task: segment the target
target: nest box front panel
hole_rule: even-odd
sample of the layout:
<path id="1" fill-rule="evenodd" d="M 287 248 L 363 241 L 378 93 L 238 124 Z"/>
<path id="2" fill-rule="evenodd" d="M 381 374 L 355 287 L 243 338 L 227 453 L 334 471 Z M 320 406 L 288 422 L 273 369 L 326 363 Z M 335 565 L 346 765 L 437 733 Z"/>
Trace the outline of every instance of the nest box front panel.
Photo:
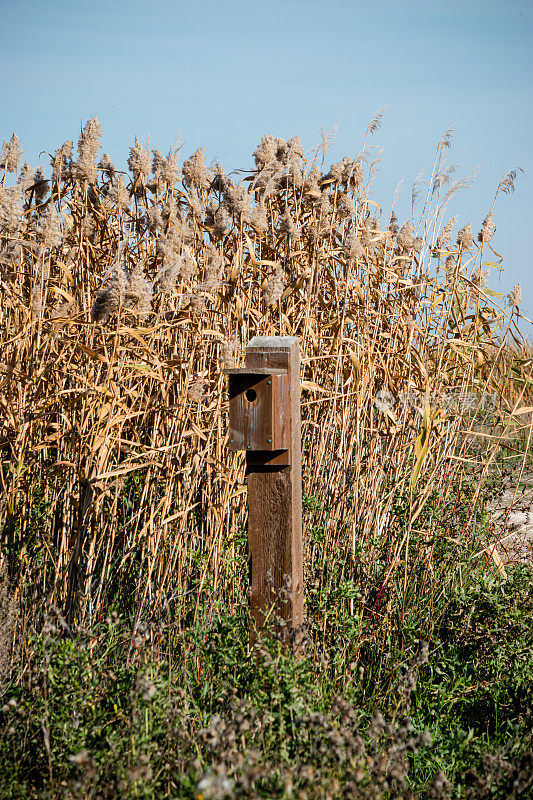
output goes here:
<path id="1" fill-rule="evenodd" d="M 289 410 L 288 399 L 288 375 L 242 373 L 229 375 L 229 403 L 230 425 L 228 446 L 230 450 L 265 451 L 279 450 L 289 448 L 287 422 Z"/>

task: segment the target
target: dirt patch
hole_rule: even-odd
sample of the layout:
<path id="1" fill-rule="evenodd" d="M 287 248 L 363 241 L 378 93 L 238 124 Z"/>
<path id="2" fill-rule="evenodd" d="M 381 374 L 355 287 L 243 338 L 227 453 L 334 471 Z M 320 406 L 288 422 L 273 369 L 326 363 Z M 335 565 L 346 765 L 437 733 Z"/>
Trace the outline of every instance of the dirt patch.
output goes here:
<path id="1" fill-rule="evenodd" d="M 495 527 L 494 543 L 503 565 L 519 562 L 533 564 L 533 472 L 524 472 L 519 480 L 516 475 L 505 478 L 500 491 L 488 505 Z M 498 563 L 498 558 L 493 559 Z"/>

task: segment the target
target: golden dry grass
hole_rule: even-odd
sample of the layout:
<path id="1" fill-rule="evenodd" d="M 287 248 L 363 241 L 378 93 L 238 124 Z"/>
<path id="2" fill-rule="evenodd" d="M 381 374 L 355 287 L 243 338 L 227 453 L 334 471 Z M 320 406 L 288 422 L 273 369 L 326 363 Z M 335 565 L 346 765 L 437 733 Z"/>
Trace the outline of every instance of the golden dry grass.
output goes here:
<path id="1" fill-rule="evenodd" d="M 306 493 L 314 498 L 313 526 L 323 529 L 327 551 L 349 541 L 356 561 L 365 569 L 386 552 L 382 581 L 409 573 L 411 535 L 429 497 L 437 490 L 445 500 L 457 475 L 472 462 L 462 416 L 423 396 L 498 393 L 500 423 L 520 406 L 531 382 L 529 358 L 518 328 L 519 310 L 485 286 L 481 269 L 493 269 L 501 260 L 491 247 L 491 216 L 478 246 L 467 225 L 459 230 L 445 217 L 448 201 L 459 185 L 451 186 L 444 159 L 446 136 L 440 142 L 423 210 L 402 226 L 370 196 L 364 156 L 323 169 L 324 150 L 304 156 L 299 141 L 265 137 L 255 153 L 255 168 L 235 182 L 218 166 L 213 174 L 205 168 L 201 150 L 185 162 L 180 180 L 176 153 L 150 155 L 137 142 L 130 156 L 131 175 L 118 173 L 104 157 L 96 170 L 100 126 L 92 119 L 80 136 L 77 161 L 66 147 L 56 153 L 49 188 L 41 175 L 24 174 L 14 188 L 1 188 L 0 427 L 0 521 L 3 531 L 2 548 L 24 600 L 65 606 L 71 619 L 90 624 L 119 592 L 127 592 L 138 609 L 159 609 L 192 591 L 204 604 L 224 595 L 231 607 L 243 602 L 232 573 L 238 533 L 246 524 L 243 456 L 226 449 L 227 405 L 222 367 L 240 356 L 253 335 L 298 335 L 302 353 L 303 470 Z M 408 522 L 401 536 L 388 524 L 395 491 L 403 488 L 409 497 Z M 488 433 L 482 440 L 484 464 L 499 441 Z M 308 529 L 306 539 L 308 566 L 317 556 Z M 422 552 L 429 571 L 436 569 L 429 543 Z M 428 542 L 441 533 L 436 525 L 425 530 Z M 409 392 L 418 403 L 400 403 Z"/>

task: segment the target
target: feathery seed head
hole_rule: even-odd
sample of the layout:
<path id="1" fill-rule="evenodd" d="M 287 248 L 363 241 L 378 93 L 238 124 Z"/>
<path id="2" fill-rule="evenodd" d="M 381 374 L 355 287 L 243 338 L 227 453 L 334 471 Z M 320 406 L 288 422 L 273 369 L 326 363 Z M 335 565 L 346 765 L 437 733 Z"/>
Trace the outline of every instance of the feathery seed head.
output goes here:
<path id="1" fill-rule="evenodd" d="M 97 229 L 96 220 L 92 213 L 87 213 L 82 217 L 80 226 L 81 232 L 81 236 L 88 239 L 94 235 Z"/>
<path id="2" fill-rule="evenodd" d="M 67 259 L 71 261 L 71 263 L 75 261 L 76 253 L 76 248 L 71 247 L 75 234 L 75 223 L 72 215 L 68 214 L 63 218 L 63 242 L 65 246 L 65 254 Z"/>
<path id="3" fill-rule="evenodd" d="M 36 228 L 36 232 L 39 239 L 45 248 L 52 248 L 60 245 L 63 239 L 61 224 L 62 218 L 60 214 L 56 212 L 54 207 L 51 203 L 47 208 L 44 214 L 41 215 Z"/>
<path id="4" fill-rule="evenodd" d="M 287 185 L 293 184 L 296 189 L 301 189 L 304 184 L 304 175 L 302 169 L 297 161 L 293 160 L 288 164 L 287 173 Z"/>
<path id="5" fill-rule="evenodd" d="M 412 189 L 412 193 L 411 197 L 412 207 L 414 208 L 420 196 L 422 186 L 424 181 L 423 180 L 424 169 L 422 169 L 415 178 Z"/>
<path id="6" fill-rule="evenodd" d="M 328 190 L 326 188 L 322 190 L 320 200 L 318 206 L 320 213 L 324 216 L 328 215 L 331 211 L 331 207 L 332 208 Z"/>
<path id="7" fill-rule="evenodd" d="M 202 378 L 198 378 L 190 384 L 187 392 L 187 396 L 190 401 L 200 405 L 205 397 L 205 382 Z"/>
<path id="8" fill-rule="evenodd" d="M 194 240 L 194 233 L 192 229 L 188 224 L 188 223 L 180 218 L 178 218 L 172 220 L 172 221 L 169 233 L 175 240 L 178 244 L 191 244 Z"/>
<path id="9" fill-rule="evenodd" d="M 161 153 L 158 149 L 153 149 L 152 152 L 153 157 L 152 160 L 152 173 L 157 180 L 162 180 L 162 173 L 164 162 L 164 158 Z"/>
<path id="10" fill-rule="evenodd" d="M 218 272 L 222 267 L 224 260 L 223 256 L 219 250 L 212 245 L 208 245 L 204 250 L 204 263 L 207 270 L 215 270 L 218 274 Z"/>
<path id="11" fill-rule="evenodd" d="M 165 261 L 168 262 L 175 258 L 176 256 L 181 250 L 183 242 L 175 225 L 169 229 L 165 235 L 157 239 L 156 244 L 156 252 L 158 256 L 162 256 Z"/>
<path id="12" fill-rule="evenodd" d="M 389 226 L 389 230 L 392 235 L 394 235 L 398 232 L 399 228 L 399 227 L 397 223 L 397 217 L 396 215 L 393 211 L 390 218 Z"/>
<path id="13" fill-rule="evenodd" d="M 263 294 L 263 298 L 265 301 L 268 308 L 280 300 L 283 294 L 285 287 L 285 282 L 282 271 L 283 270 L 279 269 L 277 271 L 267 284 Z"/>
<path id="14" fill-rule="evenodd" d="M 50 316 L 51 319 L 62 319 L 69 318 L 72 314 L 76 312 L 76 303 L 69 301 L 65 301 L 59 305 L 54 307 L 51 311 Z"/>
<path id="15" fill-rule="evenodd" d="M 43 287 L 41 281 L 33 287 L 30 298 L 30 309 L 33 315 L 37 316 L 43 312 L 45 305 L 43 294 Z"/>
<path id="16" fill-rule="evenodd" d="M 281 137 L 277 137 L 276 142 L 276 159 L 283 164 L 287 164 L 288 154 L 288 142 Z"/>
<path id="17" fill-rule="evenodd" d="M 162 267 L 158 274 L 155 282 L 161 292 L 167 295 L 171 294 L 175 289 L 176 280 L 180 277 L 187 283 L 191 283 L 198 269 L 196 261 L 188 253 L 178 257 L 175 257 Z"/>
<path id="18" fill-rule="evenodd" d="M 17 236 L 22 229 L 23 217 L 23 211 L 21 205 L 21 187 L 18 185 L 11 188 L 7 188 L 0 186 L 0 231 L 7 236 Z"/>
<path id="19" fill-rule="evenodd" d="M 352 161 L 349 157 L 344 157 L 341 163 L 342 169 L 342 174 L 341 179 L 343 183 L 347 185 L 351 182 L 355 185 L 362 183 L 363 179 L 363 169 L 360 161 L 356 159 Z"/>
<path id="20" fill-rule="evenodd" d="M 164 160 L 161 174 L 163 179 L 169 189 L 172 187 L 181 179 L 182 175 L 181 170 L 178 164 L 177 150 L 170 148 L 168 154 Z"/>
<path id="21" fill-rule="evenodd" d="M 260 234 L 266 233 L 268 226 L 267 212 L 264 203 L 260 202 L 254 206 L 251 214 L 250 221 L 251 226 Z"/>
<path id="22" fill-rule="evenodd" d="M 147 180 L 144 185 L 146 190 L 154 194 L 157 194 L 160 188 L 160 181 L 153 177 Z M 140 190 L 138 188 L 137 194 L 140 194 Z"/>
<path id="23" fill-rule="evenodd" d="M 116 169 L 108 153 L 106 151 L 102 156 L 98 165 L 99 168 L 103 170 L 105 175 L 111 179 L 115 175 Z"/>
<path id="24" fill-rule="evenodd" d="M 145 181 L 149 176 L 151 169 L 151 159 L 149 150 L 142 145 L 135 136 L 135 143 L 130 149 L 130 155 L 128 159 L 128 166 L 132 173 L 135 181 L 142 179 Z"/>
<path id="25" fill-rule="evenodd" d="M 277 161 L 275 159 L 261 171 L 256 177 L 252 185 L 252 189 L 263 189 L 263 199 L 272 196 L 280 187 L 284 179 L 284 166 Z"/>
<path id="26" fill-rule="evenodd" d="M 364 248 L 360 240 L 353 229 L 348 234 L 345 241 L 344 248 L 345 253 L 351 258 L 362 258 L 364 255 Z"/>
<path id="27" fill-rule="evenodd" d="M 454 131 L 454 126 L 449 127 L 443 134 L 437 146 L 437 153 L 441 152 L 443 149 L 451 147 L 451 138 Z"/>
<path id="28" fill-rule="evenodd" d="M 72 155 L 73 143 L 71 140 L 67 140 L 61 147 L 57 149 L 54 155 L 51 159 L 51 164 L 53 172 L 52 177 L 53 184 L 55 183 L 68 174 L 69 170 L 68 166 Z"/>
<path id="29" fill-rule="evenodd" d="M 507 296 L 508 307 L 517 308 L 521 305 L 522 299 L 521 285 L 520 283 L 515 286 Z"/>
<path id="30" fill-rule="evenodd" d="M 340 218 L 350 218 L 354 216 L 355 212 L 355 204 L 352 198 L 347 192 L 341 195 L 338 208 Z"/>
<path id="31" fill-rule="evenodd" d="M 4 141 L 1 153 L 0 154 L 0 167 L 4 167 L 7 172 L 14 173 L 18 169 L 22 156 L 22 151 L 20 145 L 20 141 L 14 131 L 9 142 Z"/>
<path id="32" fill-rule="evenodd" d="M 484 270 L 479 267 L 472 273 L 471 280 L 476 286 L 480 288 L 487 286 L 487 279 L 489 275 L 489 270 Z"/>
<path id="33" fill-rule="evenodd" d="M 263 138 L 253 154 L 256 166 L 259 170 L 263 170 L 268 165 L 277 160 L 278 146 L 278 140 L 267 133 Z"/>
<path id="34" fill-rule="evenodd" d="M 120 175 L 114 179 L 112 183 L 108 188 L 106 197 L 111 209 L 117 208 L 121 211 L 128 209 L 130 197 L 129 192 L 125 185 L 124 176 Z"/>
<path id="35" fill-rule="evenodd" d="M 117 312 L 125 299 L 126 291 L 129 284 L 129 276 L 120 266 L 107 286 L 97 292 L 91 311 L 91 317 L 94 322 L 103 324 L 107 322 L 113 313 Z"/>
<path id="36" fill-rule="evenodd" d="M 76 165 L 76 175 L 79 179 L 86 180 L 91 182 L 96 180 L 97 176 L 96 161 L 98 151 L 100 147 L 100 140 L 102 133 L 102 128 L 96 116 L 89 119 L 81 132 L 78 143 L 78 159 Z"/>
<path id="37" fill-rule="evenodd" d="M 216 191 L 224 192 L 227 186 L 230 181 L 226 174 L 225 168 L 218 162 L 216 162 L 213 169 L 213 179 L 210 188 Z"/>
<path id="38" fill-rule="evenodd" d="M 342 162 L 338 162 L 340 163 L 335 163 L 331 164 L 329 172 L 326 178 L 333 179 L 334 182 L 339 183 L 342 181 L 344 173 L 344 166 Z"/>
<path id="39" fill-rule="evenodd" d="M 303 174 L 301 166 L 303 151 L 302 145 L 300 137 L 296 136 L 288 140 L 287 145 L 287 152 L 286 159 L 288 176 L 292 181 L 296 188 L 301 188 L 303 184 Z"/>
<path id="40" fill-rule="evenodd" d="M 221 238 L 229 233 L 231 229 L 231 218 L 223 205 L 220 205 L 215 214 L 213 230 L 214 235 Z"/>
<path id="41" fill-rule="evenodd" d="M 35 174 L 35 179 L 34 190 L 35 200 L 37 204 L 42 204 L 47 196 L 49 189 L 49 182 L 46 178 L 42 167 L 39 167 Z"/>
<path id="42" fill-rule="evenodd" d="M 149 230 L 152 234 L 156 234 L 162 230 L 164 226 L 161 207 L 160 205 L 156 203 L 148 210 L 147 215 L 147 221 Z"/>
<path id="43" fill-rule="evenodd" d="M 309 241 L 314 245 L 318 245 L 321 239 L 325 232 L 325 228 L 317 224 L 312 224 L 309 226 L 307 226 L 306 231 Z"/>
<path id="44" fill-rule="evenodd" d="M 373 134 L 375 132 L 380 128 L 382 124 L 383 112 L 388 106 L 382 106 L 378 111 L 373 118 L 369 124 L 367 128 L 367 133 Z"/>
<path id="45" fill-rule="evenodd" d="M 303 155 L 303 149 L 301 139 L 298 135 L 290 138 L 287 142 L 287 155 L 288 163 L 293 159 L 300 159 Z"/>
<path id="46" fill-rule="evenodd" d="M 450 240 L 451 236 L 451 232 L 456 221 L 457 221 L 457 216 L 448 221 L 442 230 L 437 241 L 437 245 L 438 249 L 444 249 L 446 245 Z"/>
<path id="47" fill-rule="evenodd" d="M 445 267 L 447 279 L 447 282 L 450 283 L 453 281 L 456 271 L 457 263 L 455 258 L 451 255 L 446 258 Z"/>
<path id="48" fill-rule="evenodd" d="M 494 223 L 493 215 L 491 211 L 484 220 L 483 223 L 482 228 L 478 235 L 478 241 L 483 243 L 491 241 L 493 237 L 496 230 L 496 227 Z"/>
<path id="49" fill-rule="evenodd" d="M 197 188 L 207 190 L 211 184 L 212 177 L 205 165 L 205 148 L 202 147 L 197 149 L 188 159 L 184 161 L 182 169 L 183 178 L 188 184 Z"/>
<path id="50" fill-rule="evenodd" d="M 523 174 L 524 170 L 519 167 L 509 171 L 500 182 L 497 189 L 496 195 L 500 192 L 510 194 L 515 191 L 515 182 L 518 176 L 519 172 Z"/>
<path id="51" fill-rule="evenodd" d="M 24 195 L 28 188 L 34 184 L 35 180 L 35 170 L 32 169 L 28 163 L 25 161 L 21 169 L 17 183 L 21 188 L 22 193 Z"/>
<path id="52" fill-rule="evenodd" d="M 474 242 L 474 237 L 472 231 L 471 223 L 468 223 L 460 229 L 458 233 L 457 244 L 462 247 L 466 249 L 470 248 Z"/>
<path id="53" fill-rule="evenodd" d="M 102 133 L 102 128 L 96 116 L 94 116 L 88 120 L 80 134 L 78 145 L 78 155 L 82 155 L 83 151 L 89 150 L 95 157 L 100 145 L 100 140 Z"/>
<path id="54" fill-rule="evenodd" d="M 204 219 L 204 205 L 201 199 L 195 190 L 191 189 L 191 190 L 187 196 L 187 200 L 189 204 L 193 217 L 195 217 L 201 221 Z"/>
<path id="55" fill-rule="evenodd" d="M 410 249 L 414 247 L 415 241 L 415 236 L 414 227 L 412 223 L 408 222 L 403 225 L 397 235 L 397 242 L 399 246 L 405 249 Z"/>
<path id="56" fill-rule="evenodd" d="M 457 168 L 457 165 L 453 164 L 446 167 L 444 164 L 442 164 L 435 177 L 432 189 L 432 194 L 438 193 L 440 190 L 450 182 L 452 176 Z M 462 186 L 466 185 L 464 181 L 460 181 L 455 183 L 455 190 Z"/>
<path id="57" fill-rule="evenodd" d="M 180 273 L 186 282 L 191 282 L 197 273 L 198 269 L 198 265 L 196 261 L 192 255 L 186 253 L 182 257 L 181 262 Z"/>
<path id="58" fill-rule="evenodd" d="M 220 348 L 220 355 L 219 362 L 221 367 L 232 367 L 235 363 L 235 351 L 238 347 L 238 340 L 234 337 L 223 342 L 222 341 Z"/>
<path id="59" fill-rule="evenodd" d="M 219 277 L 220 271 L 223 265 L 223 257 L 216 248 L 212 246 L 208 246 L 204 252 L 205 277 L 201 288 L 210 291 L 218 286 L 220 282 Z"/>
<path id="60" fill-rule="evenodd" d="M 279 226 L 279 233 L 282 235 L 287 237 L 291 240 L 298 238 L 298 229 L 294 223 L 290 213 L 287 208 L 281 218 Z"/>
<path id="61" fill-rule="evenodd" d="M 228 181 L 224 190 L 224 200 L 232 214 L 238 215 L 243 215 L 244 219 L 248 218 L 250 211 L 249 203 L 250 198 L 245 188 L 240 183 L 235 185 Z"/>
<path id="62" fill-rule="evenodd" d="M 181 259 L 176 259 L 163 266 L 158 273 L 156 280 L 156 285 L 163 295 L 170 295 L 175 289 L 175 283 L 180 273 Z"/>
<path id="63" fill-rule="evenodd" d="M 373 232 L 370 227 L 369 220 L 367 220 L 363 229 L 361 232 L 361 242 L 363 246 L 368 247 L 372 242 L 373 236 Z"/>
<path id="64" fill-rule="evenodd" d="M 304 185 L 304 193 L 312 199 L 319 199 L 321 195 L 321 191 L 319 185 L 319 181 L 322 177 L 320 171 L 315 165 L 310 171 L 306 178 Z"/>
<path id="65" fill-rule="evenodd" d="M 138 265 L 133 271 L 130 277 L 125 293 L 125 302 L 133 301 L 135 305 L 135 312 L 141 320 L 146 320 L 152 311 L 151 303 L 153 294 L 153 281 L 151 281 L 145 276 L 142 265 Z"/>

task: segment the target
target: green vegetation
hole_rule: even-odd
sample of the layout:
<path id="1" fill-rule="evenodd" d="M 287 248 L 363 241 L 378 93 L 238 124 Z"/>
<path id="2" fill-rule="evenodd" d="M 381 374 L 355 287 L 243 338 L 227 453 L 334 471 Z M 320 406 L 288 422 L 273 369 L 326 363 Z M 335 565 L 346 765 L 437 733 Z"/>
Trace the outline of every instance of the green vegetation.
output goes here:
<path id="1" fill-rule="evenodd" d="M 49 614 L 43 631 L 28 635 L 29 663 L 20 678 L 5 689 L 0 721 L 1 796 L 6 798 L 51 797 L 66 798 L 111 797 L 173 798 L 220 797 L 333 798 L 446 797 L 497 798 L 528 797 L 532 787 L 533 587 L 530 570 L 517 564 L 505 583 L 481 568 L 473 569 L 465 558 L 441 597 L 434 618 L 412 611 L 400 631 L 393 626 L 383 635 L 384 616 L 366 616 L 363 636 L 359 636 L 360 621 L 339 611 L 340 598 L 360 598 L 363 587 L 355 581 L 339 585 L 334 576 L 343 569 L 343 558 L 332 565 L 332 580 L 322 595 L 329 612 L 327 631 L 317 615 L 298 656 L 271 636 L 249 651 L 247 614 L 229 615 L 224 609 L 186 629 L 156 621 L 140 623 L 132 634 L 132 622 L 113 615 L 89 631 L 71 631 L 57 610 Z M 389 599 L 388 618 L 400 614 L 398 594 Z"/>
<path id="2" fill-rule="evenodd" d="M 525 798 L 532 793 L 532 581 L 527 564 L 504 564 L 494 543 L 506 526 L 495 527 L 487 506 L 506 475 L 520 483 L 531 460 L 531 350 L 520 334 L 520 286 L 505 297 L 489 288 L 488 278 L 502 260 L 493 248 L 495 200 L 515 189 L 516 169 L 500 181 L 476 240 L 470 224 L 447 218 L 449 201 L 463 185 L 446 162 L 450 130 L 440 139 L 425 193 L 413 186 L 412 215 L 402 223 L 370 196 L 375 167 L 367 142 L 380 123 L 380 115 L 369 124 L 360 155 L 324 167 L 328 141 L 306 154 L 299 139 L 264 137 L 254 153 L 254 167 L 237 180 L 218 165 L 208 170 L 201 148 L 179 165 L 179 151 L 151 152 L 137 141 L 131 149 L 128 176 L 99 153 L 101 128 L 95 117 L 80 132 L 77 157 L 68 141 L 51 158 L 51 176 L 23 164 L 16 135 L 2 148 L 0 202 L 0 799 L 65 800 L 92 798 L 354 798 L 359 800 Z M 226 448 L 227 406 L 222 367 L 236 364 L 253 335 L 298 335 L 302 358 L 302 420 L 306 626 L 283 639 L 276 625 L 249 648 L 246 486 L 244 458 Z"/>

